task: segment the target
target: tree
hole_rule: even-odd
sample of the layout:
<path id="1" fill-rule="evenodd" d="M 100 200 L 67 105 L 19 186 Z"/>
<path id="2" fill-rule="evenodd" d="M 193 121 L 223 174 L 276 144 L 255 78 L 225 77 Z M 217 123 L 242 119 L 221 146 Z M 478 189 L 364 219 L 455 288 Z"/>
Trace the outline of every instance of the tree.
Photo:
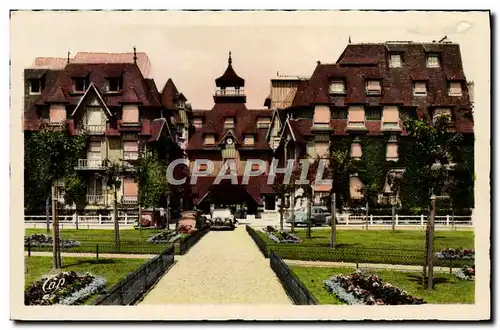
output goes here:
<path id="1" fill-rule="evenodd" d="M 85 179 L 81 175 L 77 173 L 72 173 L 67 175 L 64 179 L 64 200 L 65 204 L 70 205 L 75 205 L 76 220 L 75 224 L 77 230 L 78 228 L 78 208 L 86 203 L 87 184 Z"/>
<path id="2" fill-rule="evenodd" d="M 432 288 L 433 262 L 433 243 L 434 219 L 436 203 L 436 195 L 448 195 L 454 183 L 449 180 L 448 174 L 451 167 L 450 165 L 455 161 L 453 152 L 462 139 L 462 136 L 451 129 L 451 118 L 446 115 L 442 115 L 435 118 L 433 125 L 422 119 L 418 120 L 407 119 L 404 124 L 409 136 L 414 139 L 414 150 L 421 158 L 421 167 L 419 170 L 420 182 L 429 193 L 429 198 L 430 216 L 427 222 L 425 247 L 426 261 L 424 264 L 423 277 L 428 276 L 428 288 Z"/>
<path id="3" fill-rule="evenodd" d="M 114 162 L 107 167 L 105 172 L 102 176 L 105 181 L 108 188 L 112 190 L 113 194 L 113 210 L 114 222 L 115 244 L 116 250 L 120 250 L 120 238 L 118 216 L 118 210 L 117 191 L 121 185 L 121 181 L 124 174 L 126 173 L 127 169 L 123 167 L 120 163 Z"/>
<path id="4" fill-rule="evenodd" d="M 25 166 L 24 170 L 25 188 L 24 195 L 25 207 L 28 212 L 41 209 L 44 201 L 47 205 L 54 186 L 57 181 L 70 177 L 76 173 L 75 168 L 77 164 L 79 155 L 85 149 L 85 139 L 83 135 L 72 136 L 66 126 L 55 128 L 43 127 L 38 131 L 26 136 L 25 143 Z M 53 233 L 54 255 L 54 268 L 60 268 L 60 256 L 57 244 L 59 238 L 56 231 Z M 46 206 L 47 219 L 50 207 Z"/>
<path id="5" fill-rule="evenodd" d="M 330 245 L 331 248 L 335 248 L 336 242 L 336 214 L 337 204 L 341 210 L 345 201 L 349 200 L 349 189 L 345 189 L 350 186 L 350 169 L 351 165 L 350 150 L 330 148 L 329 155 L 329 169 L 328 167 L 329 176 L 332 180 L 331 199 L 331 222 Z"/>

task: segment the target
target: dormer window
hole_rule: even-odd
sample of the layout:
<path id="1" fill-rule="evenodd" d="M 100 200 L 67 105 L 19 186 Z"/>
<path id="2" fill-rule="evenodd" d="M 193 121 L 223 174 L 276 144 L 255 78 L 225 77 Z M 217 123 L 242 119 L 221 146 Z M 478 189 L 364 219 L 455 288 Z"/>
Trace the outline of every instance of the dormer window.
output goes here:
<path id="1" fill-rule="evenodd" d="M 235 121 L 234 117 L 226 117 L 224 123 L 224 128 L 234 128 L 235 124 Z"/>
<path id="2" fill-rule="evenodd" d="M 88 79 L 83 77 L 79 77 L 77 78 L 73 78 L 73 88 L 74 92 L 85 92 L 89 86 Z"/>
<path id="3" fill-rule="evenodd" d="M 106 82 L 106 88 L 107 92 L 120 92 L 123 88 L 123 83 L 122 78 L 116 77 L 114 78 L 108 78 Z"/>
<path id="4" fill-rule="evenodd" d="M 343 80 L 334 80 L 330 82 L 329 90 L 330 94 L 345 94 L 345 84 Z"/>
<path id="5" fill-rule="evenodd" d="M 184 109 L 185 107 L 185 101 L 181 100 L 179 100 L 178 102 L 177 100 L 176 106 L 177 108 Z"/>
<path id="6" fill-rule="evenodd" d="M 382 119 L 382 111 L 380 107 L 366 107 L 365 110 L 365 120 L 374 121 L 378 121 Z"/>
<path id="7" fill-rule="evenodd" d="M 255 144 L 255 139 L 254 135 L 250 134 L 248 134 L 244 136 L 244 140 L 243 143 L 244 145 L 248 145 L 251 146 Z"/>
<path id="8" fill-rule="evenodd" d="M 334 120 L 347 120 L 348 116 L 348 113 L 346 108 L 332 108 L 331 111 L 331 118 Z"/>
<path id="9" fill-rule="evenodd" d="M 206 134 L 204 137 L 204 144 L 209 146 L 211 145 L 215 145 L 215 135 L 213 134 Z"/>
<path id="10" fill-rule="evenodd" d="M 397 53 L 392 53 L 394 54 L 390 54 L 389 62 L 389 66 L 392 68 L 395 68 L 402 67 L 402 55 Z"/>
<path id="11" fill-rule="evenodd" d="M 269 127 L 271 124 L 271 117 L 259 117 L 257 121 L 257 128 L 269 128 Z"/>
<path id="12" fill-rule="evenodd" d="M 460 82 L 449 82 L 448 85 L 448 95 L 451 96 L 462 96 L 462 87 Z"/>
<path id="13" fill-rule="evenodd" d="M 193 124 L 195 128 L 201 128 L 203 124 L 203 118 L 199 117 L 195 117 L 193 120 Z"/>
<path id="14" fill-rule="evenodd" d="M 427 94 L 427 85 L 425 81 L 415 81 L 414 84 L 414 95 L 417 96 L 426 96 Z"/>
<path id="15" fill-rule="evenodd" d="M 41 79 L 29 79 L 29 94 L 32 95 L 36 95 L 41 94 L 43 88 Z"/>
<path id="16" fill-rule="evenodd" d="M 426 60 L 426 66 L 429 68 L 437 68 L 440 66 L 439 59 L 439 55 L 437 54 L 428 54 Z"/>
<path id="17" fill-rule="evenodd" d="M 379 80 L 367 80 L 366 85 L 366 94 L 369 95 L 380 95 L 381 93 L 381 81 Z"/>

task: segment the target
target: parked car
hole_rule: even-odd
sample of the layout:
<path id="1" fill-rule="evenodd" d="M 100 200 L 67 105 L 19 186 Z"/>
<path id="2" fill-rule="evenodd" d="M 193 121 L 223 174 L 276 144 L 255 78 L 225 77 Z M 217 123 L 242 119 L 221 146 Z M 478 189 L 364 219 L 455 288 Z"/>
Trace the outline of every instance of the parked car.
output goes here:
<path id="1" fill-rule="evenodd" d="M 326 224 L 326 218 L 329 213 L 325 206 L 311 206 L 311 222 L 313 226 L 320 226 Z M 295 222 L 294 220 L 295 225 L 307 225 L 307 208 L 301 208 L 294 212 L 295 218 Z M 285 222 L 291 224 L 292 220 L 290 216 Z"/>
<path id="2" fill-rule="evenodd" d="M 330 226 L 331 224 L 332 217 L 331 214 L 326 217 L 326 224 Z M 336 224 L 339 224 L 339 220 L 343 215 L 341 213 L 337 212 L 336 215 Z"/>
<path id="3" fill-rule="evenodd" d="M 230 209 L 226 208 L 224 209 L 216 209 L 212 212 L 211 219 L 209 220 L 211 228 L 216 229 L 226 228 L 229 229 L 234 230 L 237 222 L 232 213 Z"/>

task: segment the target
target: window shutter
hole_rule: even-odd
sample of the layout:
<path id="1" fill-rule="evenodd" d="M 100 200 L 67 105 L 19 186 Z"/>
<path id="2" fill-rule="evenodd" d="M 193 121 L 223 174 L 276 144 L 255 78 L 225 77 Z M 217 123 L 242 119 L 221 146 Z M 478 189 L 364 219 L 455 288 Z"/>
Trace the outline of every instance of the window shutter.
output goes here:
<path id="1" fill-rule="evenodd" d="M 458 95 L 458 96 L 462 95 L 462 90 L 460 82 L 451 82 L 450 85 L 449 90 L 449 94 L 452 95 Z"/>
<path id="2" fill-rule="evenodd" d="M 138 194 L 138 187 L 136 182 L 131 178 L 123 178 L 123 195 L 126 196 L 137 196 Z"/>
<path id="3" fill-rule="evenodd" d="M 125 152 L 138 152 L 139 148 L 138 143 L 135 141 L 124 141 L 123 146 Z"/>

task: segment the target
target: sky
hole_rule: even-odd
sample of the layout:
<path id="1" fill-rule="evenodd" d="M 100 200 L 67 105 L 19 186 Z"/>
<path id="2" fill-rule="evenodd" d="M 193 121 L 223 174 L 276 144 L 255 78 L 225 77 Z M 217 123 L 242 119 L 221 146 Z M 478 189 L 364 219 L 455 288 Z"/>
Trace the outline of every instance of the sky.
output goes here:
<path id="1" fill-rule="evenodd" d="M 173 11 L 153 12 L 117 12 L 13 12 L 11 19 L 11 54 L 13 87 L 16 82 L 22 83 L 22 69 L 31 65 L 36 56 L 57 57 L 66 57 L 67 52 L 131 52 L 135 45 L 138 52 L 146 52 L 151 62 L 151 73 L 160 91 L 168 78 L 172 78 L 180 91 L 188 98 L 194 109 L 209 109 L 213 106 L 214 79 L 223 74 L 227 66 L 228 51 L 232 52 L 234 70 L 246 80 L 247 108 L 263 108 L 263 104 L 270 91 L 270 80 L 278 74 L 311 76 L 318 60 L 324 63 L 334 63 L 347 45 L 350 34 L 352 42 L 382 42 L 388 40 L 402 40 L 427 41 L 438 40 L 447 34 L 449 39 L 460 44 L 466 76 L 470 80 L 474 80 L 474 52 L 485 48 L 484 39 L 477 38 L 477 31 L 489 24 L 485 13 L 371 12 L 339 12 L 333 11 L 299 12 L 186 12 Z"/>

